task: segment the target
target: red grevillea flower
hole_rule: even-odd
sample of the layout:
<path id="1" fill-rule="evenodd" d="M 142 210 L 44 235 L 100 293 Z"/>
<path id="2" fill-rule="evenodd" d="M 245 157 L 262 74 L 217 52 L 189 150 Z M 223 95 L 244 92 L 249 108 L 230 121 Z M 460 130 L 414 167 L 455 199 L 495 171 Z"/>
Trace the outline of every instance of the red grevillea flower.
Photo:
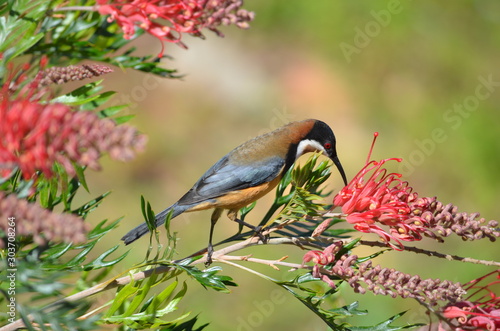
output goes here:
<path id="1" fill-rule="evenodd" d="M 117 126 L 112 120 L 99 118 L 95 113 L 87 111 L 74 111 L 67 105 L 42 101 L 43 96 L 47 98 L 47 90 L 39 87 L 40 77 L 21 87 L 21 82 L 27 78 L 22 75 L 18 75 L 11 65 L 7 80 L 0 89 L 0 177 L 8 176 L 16 167 L 20 169 L 24 178 L 29 179 L 39 171 L 48 177 L 53 176 L 53 166 L 56 162 L 62 165 L 68 173 L 74 174 L 73 163 L 98 169 L 99 165 L 98 160 L 103 153 L 108 153 L 112 158 L 120 160 L 127 160 L 134 156 L 135 152 L 143 149 L 145 142 L 145 137 L 138 134 L 134 128 L 125 125 Z"/>
<path id="2" fill-rule="evenodd" d="M 134 35 L 136 27 L 141 28 L 162 41 L 162 52 L 157 56 L 161 57 L 163 53 L 163 42 L 174 42 L 185 48 L 185 45 L 180 41 L 182 33 L 186 33 L 202 37 L 201 30 L 206 27 L 221 36 L 223 35 L 216 29 L 221 24 L 225 25 L 234 24 L 241 28 L 248 28 L 248 22 L 253 21 L 254 13 L 239 8 L 243 5 L 243 0 L 124 0 L 97 0 L 97 8 L 100 14 L 109 16 L 109 22 L 115 21 L 122 28 L 125 38 L 129 39 Z"/>
<path id="3" fill-rule="evenodd" d="M 472 281 L 465 285 L 464 288 L 470 295 L 464 300 L 448 305 L 442 309 L 442 315 L 453 324 L 457 321 L 458 325 L 453 326 L 453 330 L 459 331 L 472 330 L 483 330 L 487 331 L 500 330 L 500 295 L 497 293 L 500 286 L 500 269 Z M 480 284 L 492 279 L 485 285 Z"/>
<path id="4" fill-rule="evenodd" d="M 343 246 L 342 242 L 335 242 L 323 250 L 325 251 L 313 250 L 306 253 L 303 258 L 303 264 L 312 261 L 314 264 L 312 272 L 313 277 L 322 279 L 325 282 L 331 287 L 334 288 L 336 287 L 333 281 L 326 275 L 321 272 L 321 268 L 334 262 L 336 258 L 335 257 L 340 250 Z"/>
<path id="5" fill-rule="evenodd" d="M 429 222 L 421 217 L 412 214 L 411 204 L 417 200 L 418 196 L 408 184 L 408 182 L 400 180 L 401 175 L 396 173 L 388 173 L 387 169 L 381 167 L 388 161 L 394 160 L 401 163 L 401 159 L 392 158 L 379 161 L 372 161 L 366 164 L 356 176 L 334 198 L 333 205 L 342 207 L 342 212 L 347 215 L 345 220 L 354 225 L 356 230 L 367 233 L 376 233 L 394 249 L 404 249 L 400 240 L 408 241 L 421 240 L 423 232 L 433 236 L 426 228 Z M 389 226 L 389 232 L 382 229 L 378 224 Z M 392 245 L 391 240 L 395 241 L 398 246 Z"/>
<path id="6" fill-rule="evenodd" d="M 454 232 L 465 240 L 478 240 L 486 237 L 493 241 L 500 236 L 498 222 L 493 220 L 486 223 L 484 218 L 477 219 L 480 213 L 467 214 L 458 212 L 458 208 L 451 204 L 444 205 L 435 198 L 425 197 L 419 198 L 407 182 L 400 179 L 401 174 L 388 172 L 383 166 L 389 161 L 403 161 L 397 158 L 391 158 L 378 161 L 369 161 L 357 174 L 334 198 L 333 202 L 334 206 L 342 207 L 342 211 L 349 223 L 354 224 L 355 229 L 362 232 L 378 234 L 389 246 L 397 250 L 403 250 L 404 246 L 400 241 L 420 241 L 424 235 L 440 241 Z M 389 230 L 385 230 L 382 226 L 387 226 Z"/>

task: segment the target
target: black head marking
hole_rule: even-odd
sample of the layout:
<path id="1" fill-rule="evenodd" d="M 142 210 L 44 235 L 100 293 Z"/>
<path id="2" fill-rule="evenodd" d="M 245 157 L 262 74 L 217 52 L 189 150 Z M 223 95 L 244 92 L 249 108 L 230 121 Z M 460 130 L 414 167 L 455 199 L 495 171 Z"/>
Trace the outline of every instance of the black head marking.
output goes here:
<path id="1" fill-rule="evenodd" d="M 341 175 L 345 185 L 347 185 L 347 179 L 345 173 L 341 164 L 337 156 L 336 147 L 336 140 L 333 132 L 331 128 L 325 123 L 321 121 L 317 120 L 316 121 L 309 133 L 308 133 L 304 139 L 305 140 L 307 139 L 316 141 L 322 146 L 330 158 L 334 163 L 338 169 Z"/>
<path id="2" fill-rule="evenodd" d="M 313 140 L 319 143 L 325 150 L 330 158 L 337 157 L 336 150 L 336 140 L 333 132 L 331 128 L 325 123 L 321 121 L 317 120 L 308 134 L 304 138 L 304 140 Z"/>

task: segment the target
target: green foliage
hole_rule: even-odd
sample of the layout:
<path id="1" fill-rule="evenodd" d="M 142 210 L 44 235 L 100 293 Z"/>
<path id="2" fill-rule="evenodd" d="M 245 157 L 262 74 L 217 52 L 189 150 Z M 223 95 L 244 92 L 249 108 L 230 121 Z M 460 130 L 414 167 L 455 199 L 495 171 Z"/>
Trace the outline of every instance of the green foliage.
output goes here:
<path id="1" fill-rule="evenodd" d="M 275 200 L 263 219 L 259 225 L 273 223 L 269 226 L 278 228 L 275 233 L 285 236 L 309 237 L 320 223 L 326 219 L 322 216 L 328 206 L 323 200 L 330 195 L 330 192 L 326 192 L 322 185 L 327 181 L 331 174 L 330 169 L 330 161 L 326 160 L 318 161 L 320 154 L 313 154 L 306 162 L 303 166 L 297 166 L 293 167 L 284 175 L 277 188 Z M 330 237 L 336 237 L 341 238 L 344 234 L 354 231 L 351 229 L 328 229 L 324 232 Z M 346 221 L 339 219 L 332 219 L 330 227 Z M 271 217 L 279 210 L 280 210 L 277 216 L 270 221 Z"/>
<path id="2" fill-rule="evenodd" d="M 179 316 L 168 319 L 166 315 L 174 313 L 178 309 L 178 305 L 187 292 L 188 287 L 186 283 L 182 284 L 182 289 L 175 291 L 178 286 L 178 280 L 173 280 L 185 272 L 205 288 L 209 288 L 228 293 L 227 285 L 235 286 L 230 277 L 217 274 L 222 269 L 216 267 L 201 271 L 197 268 L 189 265 L 194 259 L 188 259 L 177 263 L 163 264 L 163 267 L 169 267 L 169 272 L 157 274 L 154 267 L 153 261 L 147 261 L 148 267 L 144 270 L 149 270 L 153 273 L 146 279 L 138 281 L 133 281 L 118 289 L 114 299 L 104 306 L 110 306 L 100 322 L 111 324 L 124 324 L 134 329 L 157 328 L 168 330 L 202 330 L 206 325 L 193 329 L 197 317 L 184 321 L 191 313 L 184 313 Z M 154 289 L 164 286 L 164 288 L 152 293 Z"/>
<path id="3" fill-rule="evenodd" d="M 356 316 L 363 316 L 368 314 L 368 310 L 360 310 L 358 301 L 350 304 L 335 308 L 326 309 L 324 307 L 327 301 L 331 301 L 332 296 L 335 296 L 339 291 L 339 283 L 337 287 L 328 289 L 323 295 L 319 295 L 318 291 L 304 286 L 306 283 L 316 280 L 308 273 L 301 276 L 297 277 L 292 281 L 286 282 L 276 282 L 276 284 L 284 288 L 309 309 L 325 322 L 332 330 L 339 331 L 355 331 L 368 330 L 372 331 L 383 330 L 397 330 L 415 328 L 424 324 L 415 323 L 410 325 L 397 326 L 391 325 L 396 319 L 402 316 L 405 312 L 396 315 L 374 326 L 358 327 L 346 322 L 345 318 Z"/>
<path id="4" fill-rule="evenodd" d="M 169 321 L 161 318 L 165 315 L 173 312 L 178 309 L 177 305 L 184 296 L 187 290 L 186 284 L 183 284 L 183 288 L 174 294 L 177 284 L 176 280 L 157 294 L 153 294 L 148 299 L 147 296 L 151 288 L 163 283 L 168 279 L 164 276 L 160 277 L 154 274 L 143 281 L 135 282 L 131 282 L 119 290 L 116 295 L 106 313 L 103 317 L 102 322 L 110 324 L 123 324 L 134 329 L 139 329 L 165 327 L 172 327 L 177 322 L 187 317 L 190 313 L 186 313 L 175 319 Z"/>
<path id="5" fill-rule="evenodd" d="M 62 303 L 55 306 L 50 310 L 33 309 L 29 307 L 21 306 L 18 307 L 19 314 L 22 319 L 26 321 L 32 320 L 34 324 L 28 323 L 26 329 L 31 331 L 40 330 L 46 331 L 53 330 L 95 330 L 95 325 L 100 316 L 96 315 L 85 319 L 79 319 L 89 308 L 90 304 L 83 302 L 77 303 Z"/>
<path id="6" fill-rule="evenodd" d="M 229 293 L 227 286 L 237 286 L 237 284 L 233 282 L 231 277 L 217 274 L 223 269 L 220 267 L 212 267 L 204 270 L 200 270 L 197 268 L 188 265 L 194 260 L 187 259 L 176 265 L 178 269 L 183 270 L 205 288 L 209 288 L 225 293 Z"/>
<path id="7" fill-rule="evenodd" d="M 406 329 L 412 329 L 418 327 L 424 326 L 426 324 L 420 323 L 416 323 L 403 326 L 395 326 L 391 325 L 393 321 L 394 321 L 405 314 L 407 312 L 402 312 L 391 317 L 385 321 L 381 322 L 378 324 L 374 326 L 358 327 L 350 327 L 348 328 L 352 331 L 363 331 L 361 330 L 368 331 L 390 331 Z"/>
<path id="8" fill-rule="evenodd" d="M 317 165 L 319 154 L 315 154 L 311 156 L 303 167 L 297 166 L 291 168 L 287 171 L 278 185 L 276 191 L 276 196 L 273 204 L 260 223 L 261 226 L 274 222 L 280 223 L 285 221 L 289 222 L 303 219 L 306 216 L 317 216 L 323 209 L 322 204 L 317 202 L 327 195 L 320 187 L 330 176 L 330 168 L 326 159 Z M 275 219 L 271 220 L 272 215 L 283 206 L 283 208 Z M 291 191 L 286 193 L 287 188 Z"/>
<path id="9" fill-rule="evenodd" d="M 38 26 L 38 22 L 45 16 L 50 1 L 38 0 L 34 1 L 28 0 L 18 0 L 20 1 L 9 0 L 0 7 L 0 36 L 0 54 L 3 54 L 4 60 L 12 59 L 27 52 L 38 42 L 44 37 L 44 33 L 36 31 Z M 0 71 L 0 76 L 2 75 L 2 71 Z"/>
<path id="10" fill-rule="evenodd" d="M 47 300 L 61 297 L 68 287 L 77 279 L 78 289 L 82 290 L 91 286 L 102 279 L 114 266 L 124 258 L 126 254 L 117 257 L 109 258 L 118 246 L 111 248 L 95 257 L 95 250 L 96 244 L 118 225 L 118 221 L 108 224 L 104 220 L 88 233 L 89 241 L 83 245 L 63 244 L 52 244 L 48 246 L 34 246 L 30 241 L 18 242 L 16 261 L 16 282 L 15 291 L 17 296 L 29 296 L 30 300 L 23 302 L 17 302 L 18 311 L 21 317 L 28 321 L 28 315 L 33 316 L 34 323 L 50 325 L 50 329 L 60 329 L 67 326 L 76 329 L 89 330 L 94 328 L 99 316 L 96 315 L 88 319 L 81 320 L 74 318 L 84 314 L 91 307 L 86 301 L 74 302 L 61 302 L 54 305 L 46 306 Z M 0 269 L 6 271 L 0 273 L 0 291 L 5 295 L 0 298 L 0 304 L 5 305 L 10 284 L 7 278 L 10 274 L 7 269 L 5 252 L 0 252 L 1 256 Z M 7 316 L 0 314 L 0 322 L 6 322 Z M 29 330 L 33 328 L 28 325 Z"/>

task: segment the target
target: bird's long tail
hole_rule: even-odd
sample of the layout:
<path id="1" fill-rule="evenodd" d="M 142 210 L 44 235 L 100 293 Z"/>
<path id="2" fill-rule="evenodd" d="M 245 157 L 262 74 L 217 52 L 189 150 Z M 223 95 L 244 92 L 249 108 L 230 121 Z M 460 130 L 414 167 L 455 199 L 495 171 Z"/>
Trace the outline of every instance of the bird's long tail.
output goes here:
<path id="1" fill-rule="evenodd" d="M 171 218 L 172 219 L 177 216 L 186 211 L 190 207 L 186 206 L 181 206 L 174 204 L 156 215 L 155 218 L 155 227 L 158 227 L 164 223 L 167 215 L 172 209 L 173 211 Z M 120 239 L 127 245 L 133 242 L 149 232 L 149 229 L 146 223 L 142 223 L 130 231 Z"/>

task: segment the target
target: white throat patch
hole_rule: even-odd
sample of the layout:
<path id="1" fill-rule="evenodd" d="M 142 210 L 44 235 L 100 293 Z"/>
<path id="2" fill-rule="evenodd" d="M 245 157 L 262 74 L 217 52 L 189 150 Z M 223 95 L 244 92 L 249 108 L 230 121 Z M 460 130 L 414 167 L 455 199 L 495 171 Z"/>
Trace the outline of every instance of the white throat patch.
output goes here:
<path id="1" fill-rule="evenodd" d="M 308 152 L 313 152 L 318 151 L 322 153 L 326 156 L 328 156 L 327 152 L 323 146 L 315 140 L 303 140 L 298 144 L 297 148 L 296 159 L 300 157 L 302 155 Z"/>

